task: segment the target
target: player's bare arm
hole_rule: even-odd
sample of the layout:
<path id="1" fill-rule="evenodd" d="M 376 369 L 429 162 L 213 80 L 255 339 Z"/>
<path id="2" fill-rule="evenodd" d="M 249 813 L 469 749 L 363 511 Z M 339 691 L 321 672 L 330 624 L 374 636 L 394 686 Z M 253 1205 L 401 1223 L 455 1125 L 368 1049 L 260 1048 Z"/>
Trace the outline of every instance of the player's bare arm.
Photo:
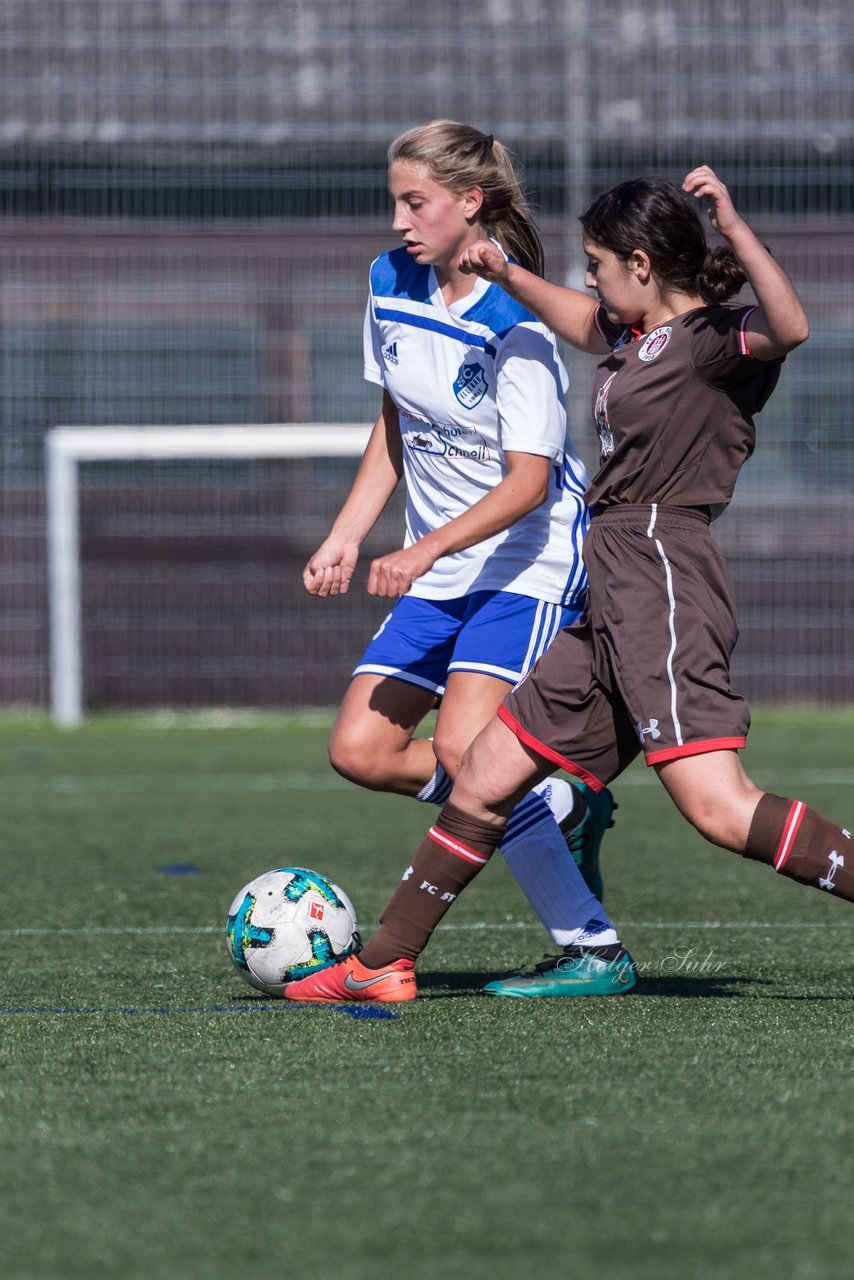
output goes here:
<path id="1" fill-rule="evenodd" d="M 388 393 L 384 393 L 383 406 L 371 434 L 352 488 L 327 537 L 305 566 L 303 579 L 306 590 L 311 594 L 322 598 L 346 594 L 357 563 L 361 545 L 383 511 L 402 476 L 402 449 L 397 408 Z"/>
<path id="2" fill-rule="evenodd" d="M 466 249 L 459 259 L 458 267 L 465 274 L 475 274 L 499 286 L 529 310 L 558 335 L 576 348 L 592 354 L 604 354 L 610 349 L 593 322 L 598 302 L 583 292 L 554 284 L 505 259 L 500 250 L 491 241 L 479 241 Z"/>
<path id="3" fill-rule="evenodd" d="M 690 172 L 683 181 L 683 189 L 697 198 L 706 200 L 708 217 L 711 225 L 730 245 L 751 285 L 760 307 L 749 317 L 746 335 L 752 356 L 762 360 L 779 358 L 806 340 L 809 335 L 808 321 L 794 288 L 786 275 L 735 208 L 726 186 L 708 166 L 700 166 Z"/>
<path id="4" fill-rule="evenodd" d="M 407 593 L 416 579 L 429 570 L 440 557 L 468 548 L 508 528 L 547 499 L 552 463 L 548 457 L 509 451 L 506 455 L 507 476 L 467 511 L 429 534 L 410 547 L 379 558 L 372 562 L 368 584 L 368 593 L 392 599 Z"/>

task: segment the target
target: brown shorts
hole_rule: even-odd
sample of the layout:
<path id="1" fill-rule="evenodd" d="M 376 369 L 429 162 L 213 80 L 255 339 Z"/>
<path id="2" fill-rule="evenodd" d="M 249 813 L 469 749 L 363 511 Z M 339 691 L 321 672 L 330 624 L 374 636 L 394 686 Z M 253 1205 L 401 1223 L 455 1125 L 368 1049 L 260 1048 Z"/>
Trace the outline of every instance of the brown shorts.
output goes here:
<path id="1" fill-rule="evenodd" d="M 731 585 L 724 558 L 711 536 L 706 515 L 692 509 L 626 506 L 609 508 L 594 517 L 583 548 L 591 588 L 583 621 L 560 632 L 533 670 L 507 697 L 498 715 L 533 750 L 599 789 L 613 780 L 642 749 L 648 764 L 745 745 L 750 719 L 747 703 L 730 688 L 729 664 L 738 633 Z"/>

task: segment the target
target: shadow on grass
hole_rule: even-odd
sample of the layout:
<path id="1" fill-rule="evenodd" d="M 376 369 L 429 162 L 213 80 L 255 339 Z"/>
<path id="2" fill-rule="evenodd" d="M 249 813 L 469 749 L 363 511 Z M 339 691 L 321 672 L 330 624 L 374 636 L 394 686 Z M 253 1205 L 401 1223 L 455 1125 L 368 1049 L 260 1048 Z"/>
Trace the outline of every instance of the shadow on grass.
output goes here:
<path id="1" fill-rule="evenodd" d="M 429 992 L 451 998 L 470 995 L 482 992 L 484 985 L 499 975 L 488 973 L 445 971 L 425 972 L 418 970 L 417 977 L 419 994 Z"/>
<path id="2" fill-rule="evenodd" d="M 641 974 L 638 980 L 638 986 L 633 994 L 643 996 L 690 998 L 708 998 L 727 999 L 759 994 L 759 989 L 774 986 L 769 980 L 756 976 L 713 974 L 702 975 L 690 974 L 671 974 L 655 975 Z"/>
<path id="3" fill-rule="evenodd" d="M 735 998 L 744 996 L 747 992 L 738 988 L 772 985 L 760 978 L 714 974 L 702 976 L 692 975 L 639 975 L 638 986 L 631 991 L 614 993 L 641 997 L 718 998 Z M 455 998 L 480 993 L 486 983 L 494 978 L 510 976 L 506 974 L 477 974 L 447 971 L 418 974 L 419 993 L 430 993 L 438 997 Z M 567 996 L 571 999 L 596 997 Z"/>
<path id="4" fill-rule="evenodd" d="M 625 994 L 634 998 L 727 999 L 766 999 L 796 1001 L 854 1001 L 854 993 L 787 992 L 781 982 L 756 975 L 714 973 L 716 974 L 640 974 L 637 988 Z M 480 993 L 488 981 L 507 974 L 482 974 L 469 972 L 436 971 L 418 973 L 418 993 L 431 995 L 435 998 L 458 998 Z"/>

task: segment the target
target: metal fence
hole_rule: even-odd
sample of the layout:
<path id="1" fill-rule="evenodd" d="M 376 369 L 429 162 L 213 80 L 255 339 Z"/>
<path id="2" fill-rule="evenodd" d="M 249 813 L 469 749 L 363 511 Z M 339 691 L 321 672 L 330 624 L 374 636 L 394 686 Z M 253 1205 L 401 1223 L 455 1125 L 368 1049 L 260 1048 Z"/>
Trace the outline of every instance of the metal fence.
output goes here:
<path id="1" fill-rule="evenodd" d="M 854 322 L 854 18 L 846 1 L 759 0 L 748 6 L 724 0 L 616 0 L 604 11 L 589 0 L 486 0 L 472 4 L 313 0 L 0 0 L 0 585 L 0 701 L 46 704 L 49 690 L 43 458 L 44 435 L 52 426 L 368 421 L 375 411 L 375 391 L 362 383 L 360 333 L 367 267 L 374 254 L 390 245 L 384 150 L 397 131 L 441 114 L 470 121 L 506 140 L 521 163 L 545 237 L 549 275 L 577 282 L 581 262 L 575 216 L 598 190 L 633 172 L 659 172 L 676 179 L 699 161 L 713 164 L 798 285 L 813 323 L 811 341 L 789 358 L 779 390 L 759 420 L 759 447 L 718 530 L 733 565 L 743 621 L 736 676 L 753 697 L 854 700 L 854 556 L 851 338 Z M 220 649 L 223 609 L 190 593 L 155 591 L 145 615 L 132 611 L 132 583 L 141 558 L 210 583 L 234 555 L 217 535 L 202 552 L 197 511 L 220 511 L 231 484 L 230 534 L 252 525 L 247 475 L 221 468 L 179 473 L 181 486 L 192 482 L 184 535 L 173 512 L 168 549 L 162 536 L 164 502 L 174 504 L 176 476 L 121 472 L 123 500 L 116 504 L 116 472 L 81 475 L 83 520 L 111 532 L 83 537 L 84 643 L 94 704 L 263 700 L 257 665 L 234 619 L 231 657 L 204 688 L 186 678 L 174 638 L 194 633 L 196 671 L 207 646 L 211 673 Z M 266 607 L 265 654 L 296 676 L 267 684 L 268 701 L 319 700 L 323 683 L 298 679 L 305 615 L 298 570 L 308 531 L 331 515 L 347 480 L 326 473 L 273 481 L 256 467 L 251 482 L 292 512 L 306 509 L 290 565 Z M 310 661 L 328 676 L 328 701 L 335 701 L 377 609 L 354 594 L 345 604 L 347 635 L 312 627 Z M 589 463 L 596 459 L 587 406 L 588 361 L 568 356 L 575 384 L 569 400 L 573 430 Z M 120 624 L 114 591 L 105 615 L 94 584 L 104 558 L 116 583 L 125 572 L 129 612 Z M 122 679 L 101 676 L 106 635 L 132 637 L 114 658 Z M 121 506 L 133 509 L 133 534 L 121 534 Z M 238 554 L 263 562 L 264 540 Z"/>

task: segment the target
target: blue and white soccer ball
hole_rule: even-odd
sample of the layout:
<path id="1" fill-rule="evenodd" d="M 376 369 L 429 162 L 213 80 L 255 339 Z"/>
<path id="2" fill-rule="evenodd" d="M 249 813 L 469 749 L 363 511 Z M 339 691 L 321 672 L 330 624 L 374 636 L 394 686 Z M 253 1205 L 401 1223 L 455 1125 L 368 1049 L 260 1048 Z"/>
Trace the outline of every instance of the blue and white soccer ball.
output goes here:
<path id="1" fill-rule="evenodd" d="M 318 872 L 299 867 L 285 867 L 265 873 L 247 884 L 236 896 L 230 907 L 226 928 L 228 951 L 237 971 L 253 987 L 271 996 L 281 996 L 285 984 L 331 965 L 339 958 L 359 949 L 357 919 L 352 903 L 340 887 Z"/>

